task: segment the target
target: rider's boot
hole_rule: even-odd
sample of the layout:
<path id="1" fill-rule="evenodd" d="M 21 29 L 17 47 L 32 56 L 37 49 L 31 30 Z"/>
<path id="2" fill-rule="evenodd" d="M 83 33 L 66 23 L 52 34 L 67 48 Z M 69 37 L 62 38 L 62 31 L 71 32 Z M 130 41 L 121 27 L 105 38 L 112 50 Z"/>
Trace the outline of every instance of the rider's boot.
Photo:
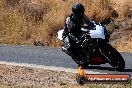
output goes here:
<path id="1" fill-rule="evenodd" d="M 81 62 L 79 66 L 82 66 L 82 68 L 86 69 L 86 67 L 87 69 L 90 63 L 90 55 L 88 53 L 87 55 L 86 54 L 82 55 L 83 59 L 82 57 L 81 60 L 82 64 Z"/>
<path id="2" fill-rule="evenodd" d="M 78 65 L 79 68 L 81 65 L 82 69 L 87 69 L 89 64 L 87 61 L 81 60 Z"/>
<path id="3" fill-rule="evenodd" d="M 66 50 L 68 49 L 63 46 L 62 49 L 62 51 L 66 53 L 67 54 L 69 54 L 68 50 Z"/>

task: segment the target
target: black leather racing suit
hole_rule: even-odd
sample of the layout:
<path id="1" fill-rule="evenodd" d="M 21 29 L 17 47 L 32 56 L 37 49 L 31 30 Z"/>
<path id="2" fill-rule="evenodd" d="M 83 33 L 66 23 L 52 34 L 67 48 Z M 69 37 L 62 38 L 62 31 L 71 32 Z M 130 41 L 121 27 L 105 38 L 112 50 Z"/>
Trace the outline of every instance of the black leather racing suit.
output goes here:
<path id="1" fill-rule="evenodd" d="M 94 28 L 96 26 L 91 22 L 90 22 L 88 18 L 85 16 L 84 15 L 83 19 L 79 20 L 79 21 L 73 18 L 75 17 L 71 14 L 66 20 L 66 23 L 65 23 L 63 35 L 64 47 L 62 47 L 62 50 L 73 58 L 73 60 L 78 59 L 78 57 L 79 57 L 80 60 L 84 60 L 85 61 L 83 57 L 80 58 L 78 55 L 79 55 L 79 52 L 77 52 L 81 50 L 82 49 L 78 50 L 77 51 L 75 47 L 79 47 L 77 48 L 79 49 L 81 41 L 80 33 L 81 35 L 82 33 L 81 28 L 86 27 L 88 27 L 89 30 Z M 89 52 L 90 54 L 91 49 L 88 50 L 90 50 Z M 90 39 L 90 36 L 89 37 Z"/>

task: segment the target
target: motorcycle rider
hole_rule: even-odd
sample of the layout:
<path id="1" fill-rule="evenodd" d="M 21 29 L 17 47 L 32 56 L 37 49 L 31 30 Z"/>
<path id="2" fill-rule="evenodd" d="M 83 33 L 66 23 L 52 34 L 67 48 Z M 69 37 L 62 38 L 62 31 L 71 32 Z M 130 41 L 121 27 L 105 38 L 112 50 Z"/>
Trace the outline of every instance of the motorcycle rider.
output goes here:
<path id="1" fill-rule="evenodd" d="M 85 67 L 84 61 L 85 63 L 86 61 L 85 57 L 86 59 L 86 57 L 89 58 L 90 57 L 90 53 L 91 53 L 95 46 L 89 43 L 88 51 L 87 54 L 88 52 L 87 56 L 82 55 L 84 56 L 80 58 L 79 55 L 79 51 L 81 51 L 81 47 L 80 46 L 82 42 L 81 39 L 80 34 L 82 34 L 81 28 L 86 28 L 90 30 L 94 29 L 95 27 L 95 26 L 94 22 L 90 21 L 89 20 L 84 13 L 85 11 L 85 10 L 84 6 L 80 3 L 75 3 L 74 5 L 73 3 L 72 9 L 72 13 L 66 20 L 64 27 L 63 37 L 64 45 L 62 48 L 63 51 L 72 57 L 73 60 L 78 64 L 77 60 L 75 59 L 78 59 L 83 62 L 80 63 L 82 64 L 78 63 L 81 65 Z M 76 50 L 75 46 L 76 47 L 80 47 L 80 50 Z M 89 35 L 89 39 L 91 39 L 90 37 Z M 87 58 L 87 63 L 88 61 L 88 60 Z"/>

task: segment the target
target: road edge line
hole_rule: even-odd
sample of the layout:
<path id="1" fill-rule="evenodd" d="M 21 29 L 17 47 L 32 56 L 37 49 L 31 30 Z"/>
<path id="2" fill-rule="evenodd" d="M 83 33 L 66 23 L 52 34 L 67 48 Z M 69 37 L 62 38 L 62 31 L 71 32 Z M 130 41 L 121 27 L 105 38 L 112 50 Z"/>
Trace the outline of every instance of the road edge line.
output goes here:
<path id="1" fill-rule="evenodd" d="M 15 66 L 22 66 L 26 67 L 37 68 L 49 70 L 58 71 L 62 71 L 72 73 L 78 73 L 78 70 L 76 69 L 68 68 L 60 67 L 52 66 L 38 65 L 34 64 L 22 63 L 10 62 L 4 61 L 0 61 L 0 64 L 3 64 Z M 91 74 L 108 74 L 106 73 L 96 72 L 92 71 L 86 71 L 86 73 Z"/>

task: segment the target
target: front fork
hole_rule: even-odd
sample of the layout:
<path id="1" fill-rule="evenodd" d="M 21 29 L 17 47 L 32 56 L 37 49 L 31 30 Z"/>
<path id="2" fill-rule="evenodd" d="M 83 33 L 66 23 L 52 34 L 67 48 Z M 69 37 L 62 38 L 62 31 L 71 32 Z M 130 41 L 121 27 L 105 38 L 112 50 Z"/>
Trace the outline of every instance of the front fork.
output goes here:
<path id="1" fill-rule="evenodd" d="M 110 57 L 107 56 L 110 56 L 110 52 L 107 52 L 109 51 L 105 49 L 103 50 L 99 48 L 99 50 L 101 53 L 106 59 L 111 66 L 115 68 L 115 66 L 113 65 L 111 60 Z"/>

